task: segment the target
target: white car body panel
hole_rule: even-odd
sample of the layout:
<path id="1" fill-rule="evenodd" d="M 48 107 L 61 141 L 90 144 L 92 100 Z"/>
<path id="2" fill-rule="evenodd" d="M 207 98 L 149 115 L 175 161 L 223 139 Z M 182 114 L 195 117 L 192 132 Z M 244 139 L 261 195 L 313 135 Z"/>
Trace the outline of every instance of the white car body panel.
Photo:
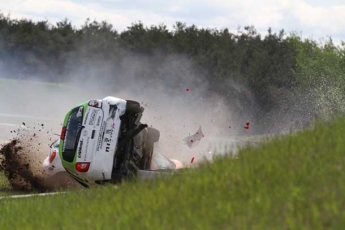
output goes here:
<path id="1" fill-rule="evenodd" d="M 155 170 L 174 169 L 179 169 L 184 168 L 184 166 L 180 161 L 172 159 L 169 159 L 163 155 L 159 153 L 153 155 L 151 166 L 150 170 L 139 170 L 137 174 L 138 178 L 141 179 L 153 178 L 156 173 L 165 175 L 168 172 L 155 172 Z M 51 152 L 55 150 L 56 152 L 56 156 L 52 162 L 50 164 L 49 160 L 49 156 L 44 160 L 43 164 L 43 168 L 46 173 L 46 175 L 50 176 L 54 176 L 56 174 L 60 172 L 65 171 L 64 167 L 62 165 L 60 156 L 58 152 L 58 148 L 54 148 L 54 144 L 51 147 Z M 60 140 L 56 140 L 57 144 L 61 141 Z"/>
<path id="2" fill-rule="evenodd" d="M 97 108 L 88 106 L 82 124 L 84 128 L 81 133 L 77 149 L 77 162 L 90 162 L 90 166 L 88 172 L 78 172 L 80 177 L 90 181 L 107 180 L 111 179 L 111 175 L 113 166 L 113 161 L 116 149 L 121 122 L 120 117 L 126 112 L 126 101 L 115 97 L 107 97 L 102 100 L 102 108 Z M 93 156 L 97 155 L 97 157 Z"/>
<path id="3" fill-rule="evenodd" d="M 98 101 L 97 106 L 90 101 L 86 107 L 81 106 L 75 116 L 81 116 L 83 110 L 83 118 L 81 124 L 81 130 L 78 134 L 79 138 L 76 150 L 76 163 L 90 163 L 88 170 L 85 172 L 81 172 L 62 167 L 61 160 L 59 153 L 57 154 L 56 159 L 60 161 L 60 165 L 54 169 L 55 173 L 62 171 L 68 170 L 72 177 L 92 183 L 99 181 L 111 180 L 114 160 L 121 125 L 121 121 L 120 117 L 125 114 L 127 101 L 119 98 L 109 96 L 101 100 L 92 100 L 92 102 Z M 180 161 L 178 164 L 159 154 L 153 158 L 154 165 L 150 165 L 154 169 L 173 169 L 180 168 L 182 164 Z M 48 160 L 46 159 L 43 164 L 45 168 L 51 167 Z M 68 128 L 66 131 L 66 137 L 68 134 Z M 64 140 L 64 145 L 67 144 Z"/>
<path id="4" fill-rule="evenodd" d="M 45 175 L 52 176 L 59 172 L 64 171 L 65 171 L 63 166 L 61 162 L 61 159 L 59 155 L 59 144 L 60 140 L 58 139 L 51 144 L 50 148 L 50 152 L 48 156 L 43 162 L 43 170 Z M 55 158 L 50 163 L 49 159 L 52 154 L 55 150 Z"/>

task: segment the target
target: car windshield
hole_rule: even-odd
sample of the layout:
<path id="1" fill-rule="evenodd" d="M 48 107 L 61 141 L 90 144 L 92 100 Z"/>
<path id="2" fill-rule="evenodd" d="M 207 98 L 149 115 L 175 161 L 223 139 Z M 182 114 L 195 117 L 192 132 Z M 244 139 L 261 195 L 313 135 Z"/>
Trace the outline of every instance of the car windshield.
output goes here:
<path id="1" fill-rule="evenodd" d="M 73 162 L 76 150 L 75 150 L 78 137 L 78 133 L 82 126 L 83 112 L 83 107 L 75 107 L 71 112 L 66 129 L 66 132 L 64 142 L 64 147 L 62 155 L 64 160 L 69 162 Z"/>

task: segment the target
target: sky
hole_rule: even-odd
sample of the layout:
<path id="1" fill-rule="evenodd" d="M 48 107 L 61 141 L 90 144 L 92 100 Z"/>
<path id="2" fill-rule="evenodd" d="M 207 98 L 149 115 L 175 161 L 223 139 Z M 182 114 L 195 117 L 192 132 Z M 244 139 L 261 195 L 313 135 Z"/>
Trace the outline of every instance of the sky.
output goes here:
<path id="1" fill-rule="evenodd" d="M 244 26 L 253 25 L 260 34 L 265 35 L 269 27 L 275 32 L 283 29 L 288 33 L 295 32 L 306 38 L 312 38 L 316 40 L 332 38 L 336 44 L 345 39 L 345 31 L 343 27 L 345 20 L 345 0 L 221 0 L 99 0 L 95 1 L 87 0 L 0 0 L 0 11 L 5 15 L 10 14 L 11 19 L 30 19 L 34 21 L 47 20 L 53 24 L 67 18 L 77 28 L 84 24 L 87 18 L 99 21 L 106 21 L 112 24 L 114 28 L 120 32 L 124 30 L 133 23 L 140 21 L 146 26 L 164 24 L 171 29 L 177 21 L 190 25 L 194 24 L 198 27 L 223 29 L 227 28 L 231 31 L 235 32 Z"/>

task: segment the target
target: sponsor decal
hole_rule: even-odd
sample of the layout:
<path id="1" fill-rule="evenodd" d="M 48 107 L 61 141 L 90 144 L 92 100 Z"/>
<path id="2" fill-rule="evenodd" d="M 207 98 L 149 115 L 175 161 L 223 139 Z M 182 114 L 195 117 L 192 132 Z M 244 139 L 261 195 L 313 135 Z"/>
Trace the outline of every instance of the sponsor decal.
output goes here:
<path id="1" fill-rule="evenodd" d="M 87 136 L 88 134 L 87 130 L 84 130 L 83 132 L 83 136 Z"/>
<path id="2" fill-rule="evenodd" d="M 102 149 L 102 141 L 104 137 L 104 132 L 106 124 L 106 122 L 104 121 L 100 129 L 98 140 L 97 145 L 97 149 L 96 149 L 98 152 L 101 147 Z"/>
<path id="3" fill-rule="evenodd" d="M 90 118 L 89 125 L 94 125 L 95 123 L 96 117 L 98 113 L 98 110 L 92 110 Z"/>
<path id="4" fill-rule="evenodd" d="M 110 134 L 114 131 L 111 129 L 107 130 L 106 129 L 106 134 Z"/>
<path id="5" fill-rule="evenodd" d="M 83 144 L 83 140 L 80 140 L 78 150 L 78 158 L 81 158 L 81 153 Z"/>
<path id="6" fill-rule="evenodd" d="M 84 161 L 86 161 L 87 154 L 89 146 L 90 138 L 91 137 L 88 137 L 86 143 L 86 148 L 85 146 L 86 151 L 85 152 Z"/>
<path id="7" fill-rule="evenodd" d="M 113 130 L 110 130 L 109 134 L 110 134 L 109 138 L 106 145 L 106 152 L 109 152 L 110 150 L 110 146 L 112 139 L 113 134 Z"/>
<path id="8" fill-rule="evenodd" d="M 97 124 L 95 125 L 99 126 L 100 125 L 101 117 L 102 116 L 99 116 L 97 122 Z"/>

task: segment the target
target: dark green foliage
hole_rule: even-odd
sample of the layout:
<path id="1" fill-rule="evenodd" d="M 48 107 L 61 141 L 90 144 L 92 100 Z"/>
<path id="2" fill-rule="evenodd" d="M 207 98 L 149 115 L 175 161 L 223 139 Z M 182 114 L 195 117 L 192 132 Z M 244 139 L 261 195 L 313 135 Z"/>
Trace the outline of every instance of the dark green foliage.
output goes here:
<path id="1" fill-rule="evenodd" d="M 322 44 L 295 34 L 286 35 L 282 29 L 278 34 L 269 29 L 267 35 L 261 37 L 253 26 L 248 26 L 236 33 L 232 33 L 227 29 L 218 29 L 200 28 L 177 22 L 171 31 L 163 24 L 145 27 L 142 22 L 134 23 L 125 30 L 119 33 L 108 23 L 87 20 L 81 28 L 76 28 L 66 19 L 52 26 L 48 21 L 33 22 L 25 19 L 15 20 L 0 13 L 0 69 L 5 76 L 24 79 L 39 78 L 45 81 L 64 82 L 75 76 L 81 77 L 86 80 L 98 79 L 109 83 L 124 84 L 126 78 L 164 85 L 170 88 L 182 87 L 183 82 L 195 81 L 195 76 L 201 82 L 206 82 L 208 86 L 208 96 L 221 95 L 231 107 L 244 122 L 250 120 L 256 124 L 257 130 L 264 130 L 268 132 L 279 131 L 266 128 L 284 122 L 298 128 L 302 127 L 315 118 L 328 118 L 344 112 L 345 73 L 344 46 L 336 47 L 330 39 Z M 167 72 L 167 63 L 173 63 L 174 71 Z"/>

